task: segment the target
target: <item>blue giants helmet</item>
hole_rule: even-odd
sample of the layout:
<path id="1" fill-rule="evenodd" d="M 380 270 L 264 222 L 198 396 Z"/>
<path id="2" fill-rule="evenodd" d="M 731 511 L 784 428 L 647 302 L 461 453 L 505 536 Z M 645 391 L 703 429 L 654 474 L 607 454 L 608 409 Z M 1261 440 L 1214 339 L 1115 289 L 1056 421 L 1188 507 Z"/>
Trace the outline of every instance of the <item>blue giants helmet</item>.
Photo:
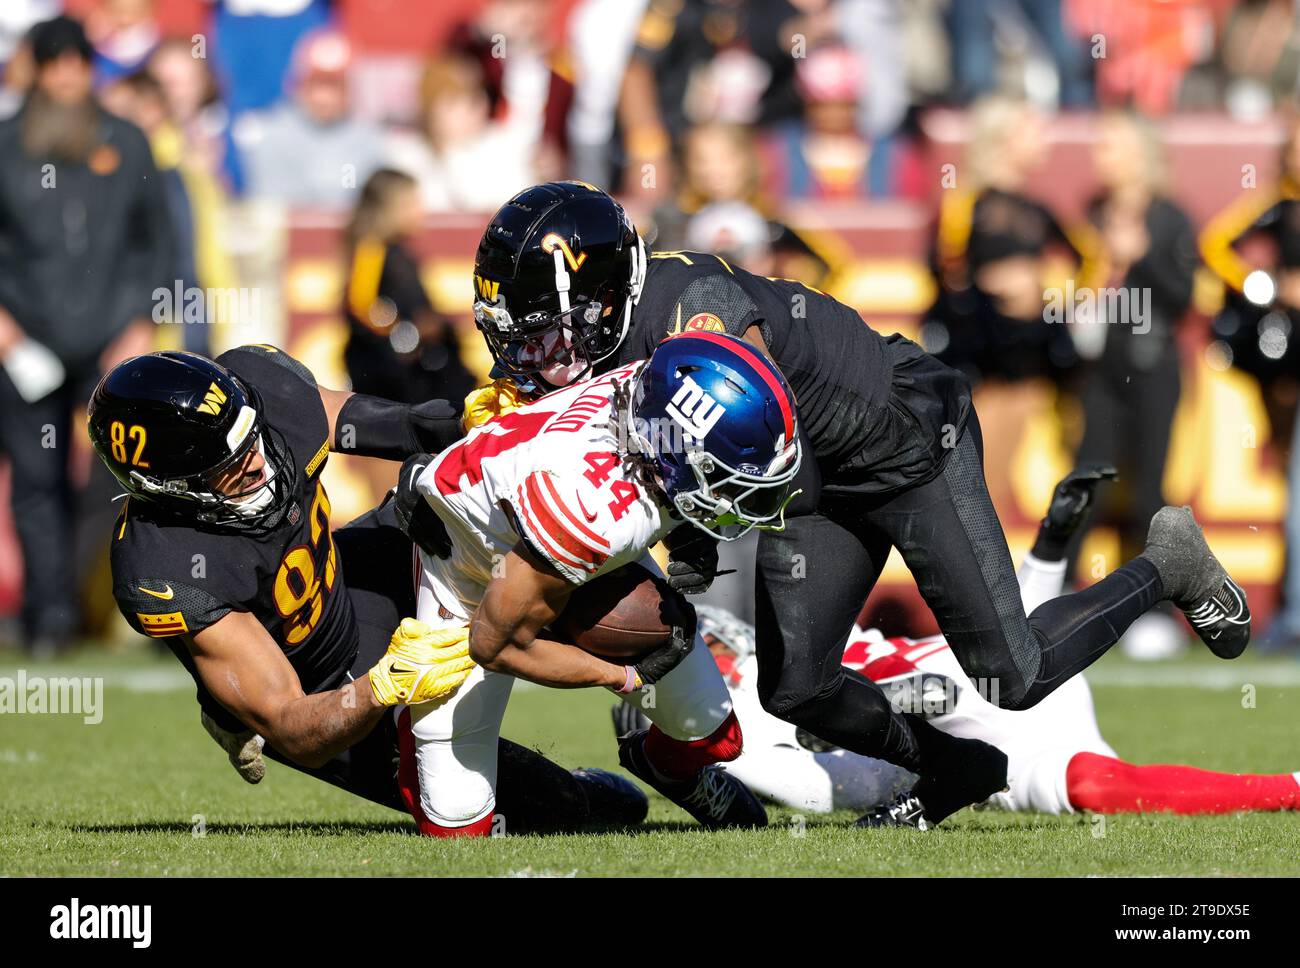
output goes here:
<path id="1" fill-rule="evenodd" d="M 736 337 L 712 333 L 690 332 L 666 338 L 636 376 L 631 395 L 629 438 L 631 449 L 647 462 L 680 516 L 718 539 L 733 540 L 755 527 L 779 530 L 784 527 L 783 511 L 792 496 L 788 491 L 801 462 L 793 393 L 778 369 L 762 353 Z"/>

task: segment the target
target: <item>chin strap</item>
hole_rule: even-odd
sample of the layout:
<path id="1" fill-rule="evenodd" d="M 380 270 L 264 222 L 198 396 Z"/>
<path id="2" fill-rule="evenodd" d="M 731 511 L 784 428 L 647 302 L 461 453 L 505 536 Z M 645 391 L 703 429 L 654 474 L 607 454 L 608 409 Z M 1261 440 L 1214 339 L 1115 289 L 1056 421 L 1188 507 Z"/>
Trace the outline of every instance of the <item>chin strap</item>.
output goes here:
<path id="1" fill-rule="evenodd" d="M 631 306 L 638 304 L 645 280 L 648 259 L 643 241 L 640 235 L 636 232 L 636 245 L 630 252 L 632 267 L 630 285 L 629 302 Z"/>
<path id="2" fill-rule="evenodd" d="M 555 284 L 561 313 L 568 313 L 570 309 L 569 291 L 571 286 L 569 275 L 565 267 L 564 255 L 560 247 L 556 246 L 553 250 L 555 273 Z M 543 247 L 547 244 L 543 241 Z"/>
<path id="3" fill-rule="evenodd" d="M 636 232 L 636 245 L 630 249 L 629 254 L 632 263 L 628 286 L 628 296 L 624 303 L 619 323 L 620 331 L 614 349 L 597 360 L 592 361 L 593 365 L 602 361 L 614 353 L 623 342 L 630 328 L 633 307 L 638 304 L 643 289 L 647 266 L 647 257 L 644 242 Z"/>
<path id="4" fill-rule="evenodd" d="M 782 504 L 778 512 L 778 524 L 759 524 L 754 526 L 754 529 L 759 530 L 777 532 L 783 532 L 786 527 L 785 513 L 788 506 L 799 494 L 803 493 L 803 489 L 797 489 L 790 493 Z"/>

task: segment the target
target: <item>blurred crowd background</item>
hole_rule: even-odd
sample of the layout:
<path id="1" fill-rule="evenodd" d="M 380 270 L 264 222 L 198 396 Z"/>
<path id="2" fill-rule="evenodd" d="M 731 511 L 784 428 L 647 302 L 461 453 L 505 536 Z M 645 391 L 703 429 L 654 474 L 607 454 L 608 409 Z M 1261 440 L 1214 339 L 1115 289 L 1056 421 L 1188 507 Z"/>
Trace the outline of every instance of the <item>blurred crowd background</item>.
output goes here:
<path id="1" fill-rule="evenodd" d="M 1218 552 L 1252 593 L 1259 649 L 1300 650 L 1300 543 L 1300 454 L 1295 444 L 1300 347 L 1300 13 L 1290 0 L 137 0 L 2 0 L 0 21 L 0 499 L 0 613 L 9 614 L 0 639 L 53 653 L 80 636 L 113 633 L 105 560 L 113 491 L 83 445 L 84 399 L 104 370 L 131 353 L 177 347 L 214 355 L 240 342 L 276 342 L 308 363 L 323 383 L 405 400 L 460 396 L 485 377 L 489 361 L 469 322 L 472 252 L 488 215 L 518 189 L 549 178 L 580 178 L 616 193 L 655 249 L 715 251 L 758 274 L 794 278 L 837 295 L 883 332 L 902 331 L 972 377 L 985 430 L 989 484 L 1015 553 L 1027 545 L 1055 480 L 1078 459 L 1114 462 L 1123 475 L 1074 557 L 1077 582 L 1097 580 L 1140 546 L 1150 514 L 1164 502 L 1193 504 Z M 338 525 L 370 505 L 392 480 L 392 465 L 334 457 L 327 473 Z M 902 564 L 893 561 L 866 613 L 893 632 L 932 630 Z M 1157 613 L 1128 636 L 1131 655 L 1174 655 L 1185 636 L 1173 616 Z M 719 602 L 749 612 L 745 569 L 716 589 Z"/>

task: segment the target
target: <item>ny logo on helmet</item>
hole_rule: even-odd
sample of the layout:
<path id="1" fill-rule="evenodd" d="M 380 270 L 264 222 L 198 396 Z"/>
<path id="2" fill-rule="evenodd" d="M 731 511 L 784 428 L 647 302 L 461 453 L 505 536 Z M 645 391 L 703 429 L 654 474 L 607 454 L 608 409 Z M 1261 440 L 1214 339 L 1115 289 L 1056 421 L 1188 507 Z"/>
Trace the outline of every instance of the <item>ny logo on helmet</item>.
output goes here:
<path id="1" fill-rule="evenodd" d="M 725 413 L 725 408 L 695 383 L 690 375 L 684 377 L 680 386 L 666 408 L 667 414 L 680 425 L 688 436 L 698 441 L 702 441 Z"/>

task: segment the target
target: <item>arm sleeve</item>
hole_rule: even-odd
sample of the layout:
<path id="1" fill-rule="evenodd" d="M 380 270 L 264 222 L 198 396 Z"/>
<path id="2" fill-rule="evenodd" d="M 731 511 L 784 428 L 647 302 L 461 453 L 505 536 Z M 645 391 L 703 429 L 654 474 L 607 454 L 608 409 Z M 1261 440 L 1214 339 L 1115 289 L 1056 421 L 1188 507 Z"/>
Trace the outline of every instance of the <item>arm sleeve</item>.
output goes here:
<path id="1" fill-rule="evenodd" d="M 593 577 L 622 549 L 615 547 L 615 540 L 596 531 L 601 526 L 586 509 L 576 488 L 547 471 L 532 472 L 508 499 L 520 537 L 533 552 L 573 584 L 581 584 Z"/>

